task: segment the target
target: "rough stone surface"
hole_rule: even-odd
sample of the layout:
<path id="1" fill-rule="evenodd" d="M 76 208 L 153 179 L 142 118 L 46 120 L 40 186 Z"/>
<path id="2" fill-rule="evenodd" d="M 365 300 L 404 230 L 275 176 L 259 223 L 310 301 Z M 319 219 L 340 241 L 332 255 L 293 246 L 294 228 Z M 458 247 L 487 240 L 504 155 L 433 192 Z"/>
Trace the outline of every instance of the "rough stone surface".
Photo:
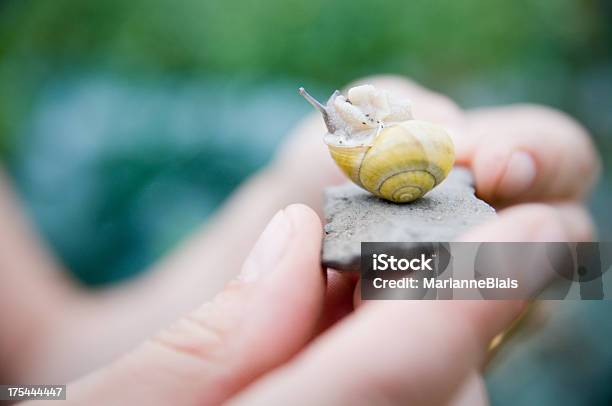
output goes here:
<path id="1" fill-rule="evenodd" d="M 455 168 L 444 182 L 423 197 L 411 203 L 401 205 L 382 200 L 350 183 L 325 189 L 325 210 L 326 222 L 322 256 L 322 261 L 324 266 L 344 271 L 359 271 L 361 242 L 451 242 L 468 229 L 495 216 L 495 209 L 474 196 L 473 178 L 466 168 Z"/>

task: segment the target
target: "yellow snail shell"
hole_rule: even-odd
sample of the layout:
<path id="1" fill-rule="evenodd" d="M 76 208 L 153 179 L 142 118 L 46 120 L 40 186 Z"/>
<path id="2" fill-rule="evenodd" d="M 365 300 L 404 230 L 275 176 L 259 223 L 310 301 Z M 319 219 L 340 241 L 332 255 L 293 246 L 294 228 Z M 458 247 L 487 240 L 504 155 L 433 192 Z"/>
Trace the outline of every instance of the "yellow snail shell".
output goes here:
<path id="1" fill-rule="evenodd" d="M 300 92 L 321 111 L 329 131 L 325 139 L 332 157 L 339 167 L 354 183 L 377 196 L 396 203 L 405 203 L 413 201 L 423 196 L 446 178 L 454 163 L 454 145 L 446 130 L 436 124 L 413 119 L 407 104 L 394 103 L 385 92 L 378 91 L 373 86 L 365 85 L 350 89 L 346 99 L 336 91 L 325 106 L 316 101 L 301 88 Z"/>

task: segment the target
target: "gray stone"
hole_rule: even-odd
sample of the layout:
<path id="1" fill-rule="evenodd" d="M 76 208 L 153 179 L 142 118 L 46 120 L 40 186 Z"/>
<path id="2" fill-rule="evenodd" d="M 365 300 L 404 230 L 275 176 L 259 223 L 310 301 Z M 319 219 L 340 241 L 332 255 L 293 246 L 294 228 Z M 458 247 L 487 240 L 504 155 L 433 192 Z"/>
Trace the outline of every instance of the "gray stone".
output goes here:
<path id="1" fill-rule="evenodd" d="M 496 216 L 495 210 L 474 195 L 473 179 L 471 173 L 466 168 L 454 168 L 445 181 L 422 198 L 407 204 L 395 204 L 376 197 L 351 183 L 325 189 L 325 221 L 322 260 L 324 266 L 343 271 L 359 271 L 361 242 L 445 242 L 452 241 L 471 227 Z"/>

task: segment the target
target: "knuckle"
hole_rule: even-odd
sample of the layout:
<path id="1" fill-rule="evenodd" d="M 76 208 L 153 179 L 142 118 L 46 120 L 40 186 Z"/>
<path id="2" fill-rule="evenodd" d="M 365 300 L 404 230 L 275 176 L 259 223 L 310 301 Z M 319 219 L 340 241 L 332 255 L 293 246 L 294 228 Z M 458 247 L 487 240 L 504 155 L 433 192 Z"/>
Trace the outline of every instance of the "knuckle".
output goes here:
<path id="1" fill-rule="evenodd" d="M 233 338 L 238 335 L 244 308 L 244 301 L 242 297 L 242 289 L 239 283 L 232 283 L 212 301 L 201 306 L 151 339 L 152 343 L 170 351 L 194 357 L 215 364 L 227 362 L 230 353 L 229 351 Z"/>

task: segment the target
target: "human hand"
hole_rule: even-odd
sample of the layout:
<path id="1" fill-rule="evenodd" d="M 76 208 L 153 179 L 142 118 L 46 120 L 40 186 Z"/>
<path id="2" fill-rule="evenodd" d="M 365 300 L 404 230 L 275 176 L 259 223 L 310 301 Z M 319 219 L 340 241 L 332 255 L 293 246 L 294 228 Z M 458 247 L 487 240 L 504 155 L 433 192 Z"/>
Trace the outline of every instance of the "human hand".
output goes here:
<path id="1" fill-rule="evenodd" d="M 357 303 L 357 310 L 313 339 L 320 330 L 326 299 L 325 274 L 321 271 L 319 262 L 321 227 L 318 217 L 305 206 L 293 205 L 275 215 L 259 239 L 243 266 L 240 275 L 210 302 L 203 305 L 120 360 L 68 386 L 67 391 L 68 402 L 76 404 L 150 404 L 199 405 L 225 402 L 239 404 L 445 404 L 452 400 L 455 404 L 474 404 L 484 399 L 475 374 L 484 359 L 488 343 L 518 315 L 522 307 L 520 302 L 491 301 L 487 302 L 418 302 L 406 301 Z M 351 290 L 346 290 L 339 296 L 352 297 Z"/>
<path id="2" fill-rule="evenodd" d="M 49 324 L 49 328 L 35 335 L 46 338 L 36 343 L 36 348 L 27 353 L 28 360 L 18 359 L 14 365 L 28 365 L 20 376 L 27 381 L 39 381 L 55 377 L 74 377 L 96 366 L 105 364 L 169 321 L 212 296 L 236 273 L 268 218 L 280 208 L 294 202 L 304 202 L 320 213 L 323 186 L 346 180 L 336 167 L 321 139 L 324 130 L 322 120 L 315 112 L 296 128 L 271 165 L 244 185 L 209 225 L 174 253 L 157 264 L 154 272 L 142 280 L 89 298 L 79 293 L 71 300 L 62 300 L 54 314 L 70 316 Z M 543 107 L 519 106 L 463 111 L 447 98 L 398 77 L 378 77 L 363 80 L 413 100 L 415 117 L 443 124 L 453 131 L 458 164 L 469 166 L 474 173 L 477 194 L 502 210 L 496 219 L 469 232 L 462 239 L 476 241 L 556 241 L 589 240 L 593 228 L 581 202 L 597 176 L 599 161 L 585 131 L 572 120 L 562 114 Z M 331 325 L 353 310 L 354 277 L 328 270 L 325 305 L 319 330 Z M 48 285 L 39 289 L 40 298 L 50 289 Z M 23 275 L 23 269 L 16 267 L 14 275 Z M 40 278 L 33 274 L 28 286 Z M 11 241 L 15 241 L 15 232 L 10 232 Z M 434 303 L 416 306 L 441 306 Z M 34 308 L 31 315 L 39 314 Z"/>
<path id="3" fill-rule="evenodd" d="M 393 76 L 378 76 L 361 80 L 357 83 L 370 83 L 401 98 L 413 100 L 413 113 L 416 118 L 444 125 L 451 131 L 456 149 L 456 164 L 469 167 L 473 172 L 477 195 L 501 210 L 497 219 L 470 232 L 464 239 L 486 241 L 524 241 L 536 239 L 542 241 L 590 240 L 592 231 L 590 220 L 582 203 L 597 178 L 600 165 L 597 154 L 586 131 L 576 122 L 562 113 L 543 106 L 531 105 L 516 105 L 470 110 L 462 110 L 449 98 L 426 89 L 404 78 Z M 315 112 L 299 124 L 285 146 L 280 150 L 274 166 L 287 180 L 283 183 L 304 202 L 319 209 L 321 191 L 324 186 L 346 180 L 331 159 L 321 138 L 325 131 L 320 115 Z"/>
<path id="4" fill-rule="evenodd" d="M 224 401 L 256 403 L 379 403 L 476 404 L 486 402 L 478 374 L 490 339 L 509 325 L 522 309 L 521 301 L 398 302 L 373 302 L 363 305 L 356 298 L 354 313 L 349 310 L 355 290 L 355 279 L 328 271 L 327 287 L 318 266 L 320 227 L 315 216 L 302 207 L 291 207 L 273 221 L 244 265 L 242 277 L 209 303 L 110 367 L 93 374 L 69 387 L 75 401 L 132 402 L 218 403 Z M 526 106 L 463 112 L 445 98 L 398 79 L 383 79 L 391 90 L 401 89 L 418 101 L 415 116 L 442 123 L 454 130 L 458 163 L 472 167 L 478 195 L 503 208 L 498 218 L 471 231 L 463 239 L 481 241 L 569 241 L 590 239 L 593 228 L 581 202 L 596 177 L 599 162 L 584 131 L 568 118 L 545 108 Z M 316 206 L 314 197 L 329 180 L 342 181 L 317 135 L 323 130 L 312 120 L 302 126 L 271 167 L 277 171 L 277 186 Z M 261 252 L 272 249 L 277 244 L 285 254 L 275 263 L 266 262 L 272 257 Z M 497 134 L 495 141 L 487 143 L 489 134 Z M 287 229 L 301 231 L 288 237 Z"/>

